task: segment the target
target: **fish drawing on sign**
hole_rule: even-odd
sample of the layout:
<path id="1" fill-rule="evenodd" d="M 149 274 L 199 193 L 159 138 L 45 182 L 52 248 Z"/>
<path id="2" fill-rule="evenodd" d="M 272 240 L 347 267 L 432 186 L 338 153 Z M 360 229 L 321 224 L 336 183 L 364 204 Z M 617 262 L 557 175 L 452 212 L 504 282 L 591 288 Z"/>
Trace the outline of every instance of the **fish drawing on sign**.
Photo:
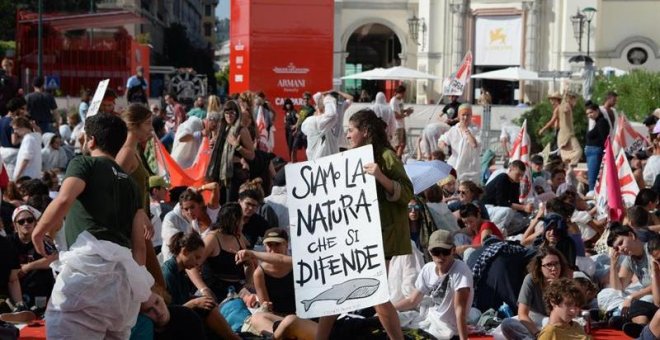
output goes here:
<path id="1" fill-rule="evenodd" d="M 302 302 L 306 311 L 308 311 L 312 304 L 317 301 L 328 300 L 335 300 L 338 306 L 347 300 L 358 299 L 364 298 L 373 295 L 379 287 L 380 281 L 376 279 L 366 278 L 361 278 L 359 279 L 353 279 L 334 285 L 329 289 L 319 294 L 311 300 L 303 300 Z"/>

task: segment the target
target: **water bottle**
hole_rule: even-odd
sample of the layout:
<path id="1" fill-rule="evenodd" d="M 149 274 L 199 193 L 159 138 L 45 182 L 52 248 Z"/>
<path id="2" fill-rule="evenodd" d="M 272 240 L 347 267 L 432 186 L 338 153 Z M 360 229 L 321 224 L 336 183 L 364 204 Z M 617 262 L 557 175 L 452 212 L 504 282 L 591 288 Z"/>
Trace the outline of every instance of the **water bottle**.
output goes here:
<path id="1" fill-rule="evenodd" d="M 511 309 L 508 304 L 504 303 L 499 307 L 498 311 L 501 316 L 502 319 L 509 318 L 513 317 L 513 313 Z"/>

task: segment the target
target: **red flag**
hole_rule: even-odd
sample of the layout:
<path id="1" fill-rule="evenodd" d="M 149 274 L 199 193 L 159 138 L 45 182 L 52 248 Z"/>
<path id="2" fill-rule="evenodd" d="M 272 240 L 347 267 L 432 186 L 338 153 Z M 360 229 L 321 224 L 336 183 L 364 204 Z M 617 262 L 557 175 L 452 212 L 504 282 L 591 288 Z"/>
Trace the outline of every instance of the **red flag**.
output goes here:
<path id="1" fill-rule="evenodd" d="M 211 150 L 208 138 L 205 137 L 203 140 L 194 163 L 190 168 L 182 169 L 178 164 L 170 155 L 166 149 L 157 138 L 153 139 L 155 147 L 156 158 L 159 169 L 158 173 L 168 178 L 172 187 L 181 186 L 200 186 L 206 183 L 205 177 L 205 173 L 211 158 Z"/>
<path id="2" fill-rule="evenodd" d="M 609 139 L 607 139 L 605 145 L 604 168 L 604 177 L 606 188 L 603 190 L 607 200 L 608 214 L 611 221 L 622 221 L 625 214 L 625 207 L 621 193 L 621 187 L 618 176 L 618 172 L 616 166 L 616 162 Z"/>

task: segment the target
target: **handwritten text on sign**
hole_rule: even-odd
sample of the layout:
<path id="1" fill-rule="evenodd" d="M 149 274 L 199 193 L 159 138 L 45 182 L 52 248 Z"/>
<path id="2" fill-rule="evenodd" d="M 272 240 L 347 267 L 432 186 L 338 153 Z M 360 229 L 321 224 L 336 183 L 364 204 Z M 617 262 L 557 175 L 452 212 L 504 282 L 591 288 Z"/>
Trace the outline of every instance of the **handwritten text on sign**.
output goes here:
<path id="1" fill-rule="evenodd" d="M 369 145 L 309 162 L 291 164 L 286 166 L 287 200 L 291 225 L 291 241 L 294 270 L 295 290 L 298 316 L 307 318 L 338 314 L 386 302 L 389 298 L 375 178 L 363 171 L 363 165 L 373 162 L 373 148 Z"/>

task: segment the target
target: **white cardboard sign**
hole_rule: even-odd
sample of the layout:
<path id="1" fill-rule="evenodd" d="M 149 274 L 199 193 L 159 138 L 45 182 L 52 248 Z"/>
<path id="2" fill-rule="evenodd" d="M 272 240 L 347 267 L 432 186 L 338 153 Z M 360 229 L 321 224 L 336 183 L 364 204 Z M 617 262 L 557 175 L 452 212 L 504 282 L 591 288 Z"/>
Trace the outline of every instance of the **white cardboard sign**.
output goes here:
<path id="1" fill-rule="evenodd" d="M 292 251 L 297 315 L 304 318 L 310 318 L 343 313 L 383 303 L 389 300 L 389 296 L 375 178 L 363 171 L 363 165 L 373 162 L 373 147 L 369 145 L 311 161 L 286 165 L 287 201 L 289 208 L 291 244 Z"/>
<path id="2" fill-rule="evenodd" d="M 104 96 L 109 83 L 109 78 L 104 80 L 100 81 L 95 92 L 86 115 L 86 118 L 97 114 L 100 108 L 100 105 Z"/>

